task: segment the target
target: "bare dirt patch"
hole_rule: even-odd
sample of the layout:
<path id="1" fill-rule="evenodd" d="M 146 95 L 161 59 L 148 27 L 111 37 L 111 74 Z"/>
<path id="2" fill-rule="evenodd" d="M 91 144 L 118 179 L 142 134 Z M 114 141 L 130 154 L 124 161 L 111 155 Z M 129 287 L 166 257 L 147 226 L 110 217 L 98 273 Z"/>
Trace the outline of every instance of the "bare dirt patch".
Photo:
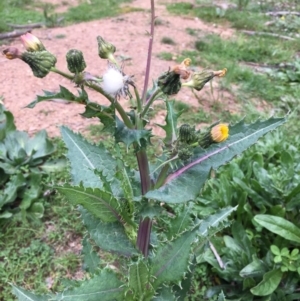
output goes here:
<path id="1" fill-rule="evenodd" d="M 130 6 L 144 9 L 144 11 L 133 12 L 116 17 L 72 25 L 66 27 L 39 29 L 31 32 L 40 39 L 49 51 L 57 56 L 57 68 L 66 71 L 65 55 L 69 49 L 76 48 L 83 52 L 87 65 L 86 70 L 94 75 L 102 75 L 107 67 L 107 62 L 98 58 L 97 41 L 96 36 L 100 35 L 117 47 L 117 54 L 129 58 L 125 63 L 124 70 L 127 74 L 133 75 L 138 88 L 142 92 L 146 63 L 149 37 L 147 33 L 150 29 L 149 1 L 137 0 L 132 2 Z M 77 92 L 74 84 L 58 75 L 52 73 L 42 79 L 34 77 L 29 67 L 20 60 L 8 60 L 4 57 L 0 57 L 1 68 L 0 79 L 1 88 L 0 93 L 4 98 L 4 104 L 14 115 L 18 129 L 27 131 L 31 134 L 45 128 L 51 136 L 59 135 L 58 125 L 66 125 L 76 131 L 85 131 L 89 125 L 97 121 L 83 118 L 79 115 L 84 111 L 83 105 L 52 102 L 39 103 L 34 109 L 23 108 L 35 99 L 35 94 L 43 95 L 43 90 L 54 91 L 59 91 L 59 85 L 65 86 L 73 92 Z M 155 27 L 155 31 L 151 73 L 153 80 L 175 63 L 159 59 L 157 55 L 163 51 L 171 52 L 175 57 L 184 50 L 194 50 L 194 38 L 186 33 L 186 28 L 200 30 L 204 33 L 216 33 L 223 37 L 228 37 L 234 34 L 234 29 L 209 25 L 196 18 L 173 16 L 167 12 L 164 4 L 156 2 L 156 15 L 162 22 Z M 182 89 L 176 98 L 193 106 L 197 109 L 200 105 L 189 89 Z M 236 104 L 229 93 L 225 93 L 220 101 L 229 103 L 226 109 L 236 111 Z M 88 91 L 91 100 L 103 104 L 107 104 L 107 100 L 93 91 Z M 175 46 L 161 43 L 162 37 L 171 37 L 175 42 Z M 11 44 L 23 50 L 20 39 L 15 39 Z M 121 102 L 126 108 L 130 106 L 128 100 L 122 98 Z M 161 121 L 164 117 L 164 112 L 157 116 L 156 121 Z M 216 94 L 218 92 L 218 78 L 214 82 Z M 203 95 L 211 88 L 207 87 L 199 93 Z M 8 46 L 2 45 L 1 52 Z M 204 100 L 201 106 L 206 105 Z M 46 0 L 50 2 L 56 0 Z"/>

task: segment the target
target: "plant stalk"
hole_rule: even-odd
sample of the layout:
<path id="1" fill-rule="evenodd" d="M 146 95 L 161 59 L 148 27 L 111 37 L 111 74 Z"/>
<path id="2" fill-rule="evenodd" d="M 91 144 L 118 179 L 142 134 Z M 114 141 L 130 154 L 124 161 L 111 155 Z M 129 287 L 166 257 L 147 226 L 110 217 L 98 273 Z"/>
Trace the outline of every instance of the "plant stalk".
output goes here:
<path id="1" fill-rule="evenodd" d="M 153 102 L 155 101 L 156 97 L 156 96 L 160 94 L 160 92 L 162 92 L 160 88 L 156 88 L 158 89 L 152 94 L 150 99 L 149 99 L 145 105 L 143 110 L 141 114 L 141 118 L 145 116 Z"/>
<path id="2" fill-rule="evenodd" d="M 155 11 L 154 0 L 151 0 L 151 26 L 149 42 L 148 51 L 146 68 L 144 85 L 142 97 L 142 104 L 145 104 L 148 85 L 149 81 L 150 73 L 151 62 L 152 54 L 153 43 L 154 33 L 154 27 L 155 15 Z"/>

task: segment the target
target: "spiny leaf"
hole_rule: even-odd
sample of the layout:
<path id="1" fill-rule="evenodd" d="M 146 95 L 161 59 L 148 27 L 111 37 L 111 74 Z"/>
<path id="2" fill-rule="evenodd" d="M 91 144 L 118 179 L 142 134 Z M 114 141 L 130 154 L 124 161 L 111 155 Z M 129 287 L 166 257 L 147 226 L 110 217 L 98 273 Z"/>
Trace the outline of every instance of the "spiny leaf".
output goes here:
<path id="1" fill-rule="evenodd" d="M 82 243 L 82 248 L 83 262 L 83 266 L 84 270 L 85 270 L 93 274 L 94 274 L 96 270 L 99 265 L 100 261 L 99 255 L 93 249 L 93 247 L 86 236 L 83 240 Z"/>
<path id="2" fill-rule="evenodd" d="M 151 130 L 141 130 L 131 129 L 127 127 L 124 123 L 117 118 L 116 117 L 116 121 L 115 140 L 117 142 L 122 142 L 126 145 L 127 149 L 128 149 L 131 144 L 135 142 L 139 145 L 146 144 L 150 142 L 151 132 Z"/>
<path id="3" fill-rule="evenodd" d="M 95 169 L 101 171 L 104 176 L 108 179 L 113 179 L 115 175 L 116 165 L 115 159 L 107 152 L 103 145 L 94 145 L 88 142 L 79 134 L 74 133 L 69 129 L 65 127 L 61 127 L 61 131 L 63 139 L 68 149 L 67 155 L 69 159 L 71 164 L 71 168 L 72 178 L 75 185 L 79 185 L 81 182 L 84 186 L 96 188 L 102 188 L 103 185 L 100 179 L 95 173 Z"/>
<path id="4" fill-rule="evenodd" d="M 123 283 L 119 280 L 115 274 L 107 270 L 103 270 L 100 275 L 96 275 L 91 279 L 83 281 L 79 288 L 78 287 L 64 291 L 63 293 L 58 294 L 54 300 L 59 301 L 100 301 L 111 301 L 113 300 L 118 301 L 123 301 L 124 288 L 120 287 Z"/>
<path id="5" fill-rule="evenodd" d="M 125 256 L 130 256 L 138 254 L 138 251 L 134 248 L 133 244 L 129 241 L 128 237 L 125 232 L 124 228 L 119 222 L 107 223 L 103 222 L 95 217 L 84 209 L 78 209 L 82 214 L 82 218 L 85 225 L 91 237 L 95 242 L 97 246 L 106 251 L 115 252 L 121 254 Z"/>
<path id="6" fill-rule="evenodd" d="M 156 279 L 153 285 L 157 289 L 162 283 L 166 282 L 177 281 L 181 279 L 187 270 L 190 252 L 191 243 L 195 240 L 196 236 L 197 230 L 193 230 L 185 233 L 177 239 L 171 242 L 164 244 L 159 247 L 155 256 L 152 261 L 152 268 L 151 273 Z"/>
<path id="7" fill-rule="evenodd" d="M 169 240 L 179 235 L 184 232 L 189 228 L 192 226 L 192 219 L 191 214 L 193 209 L 193 205 L 194 204 L 190 203 L 188 205 L 184 205 L 178 210 L 177 211 L 176 217 L 170 221 L 171 224 L 169 232 L 168 231 L 167 236 Z"/>
<path id="8" fill-rule="evenodd" d="M 172 290 L 170 286 L 167 287 L 163 286 L 158 292 L 158 294 L 154 297 L 153 301 L 167 301 L 165 300 L 172 301 L 176 301 L 178 300 L 174 293 L 173 294 Z"/>
<path id="9" fill-rule="evenodd" d="M 13 289 L 13 292 L 17 297 L 19 301 L 47 301 L 54 300 L 53 297 L 55 296 L 51 295 L 36 295 L 21 288 L 16 286 L 12 285 Z"/>
<path id="10" fill-rule="evenodd" d="M 179 203 L 193 200 L 199 193 L 210 173 L 210 169 L 215 169 L 229 161 L 252 145 L 261 137 L 285 122 L 286 118 L 271 118 L 265 121 L 258 121 L 248 125 L 242 121 L 230 127 L 230 135 L 229 139 L 222 143 L 214 144 L 205 150 L 199 149 L 194 158 L 191 162 L 169 175 L 166 180 L 164 185 L 158 189 L 150 191 L 145 195 L 148 198 L 169 203 Z"/>
<path id="11" fill-rule="evenodd" d="M 174 107 L 174 105 L 175 101 L 166 101 L 167 113 L 165 120 L 166 124 L 164 125 L 157 125 L 164 129 L 166 133 L 166 136 L 164 140 L 165 145 L 172 145 L 173 142 L 176 141 L 177 137 L 177 132 L 176 134 L 177 128 L 177 120 L 181 113 L 175 112 Z"/>
<path id="12" fill-rule="evenodd" d="M 122 212 L 121 207 L 118 201 L 111 194 L 96 188 L 96 189 L 82 187 L 76 186 L 74 187 L 67 184 L 63 186 L 54 186 L 60 193 L 66 196 L 69 202 L 76 205 L 81 205 L 91 213 L 102 220 L 104 222 L 109 222 L 120 221 Z"/>
<path id="13" fill-rule="evenodd" d="M 219 211 L 212 215 L 211 215 L 202 221 L 199 228 L 199 234 L 202 236 L 206 236 L 208 233 L 209 228 L 217 227 L 220 222 L 222 222 L 227 219 L 230 214 L 237 209 L 238 206 L 234 207 L 229 207 L 220 209 Z"/>
<path id="14" fill-rule="evenodd" d="M 136 300 L 152 300 L 152 298 L 155 292 L 150 282 L 150 273 L 148 268 L 144 261 L 140 260 L 138 262 L 131 265 L 129 269 L 129 290 L 133 292 L 133 297 L 134 295 Z"/>
<path id="15" fill-rule="evenodd" d="M 57 93 L 52 93 L 54 92 L 44 90 L 44 95 L 42 96 L 38 95 L 36 99 L 25 107 L 30 108 L 34 108 L 37 103 L 50 100 L 57 99 L 65 100 L 80 103 L 86 103 L 88 100 L 88 96 L 85 90 L 78 91 L 79 96 L 76 96 L 66 88 L 62 86 L 60 86 L 60 91 Z"/>

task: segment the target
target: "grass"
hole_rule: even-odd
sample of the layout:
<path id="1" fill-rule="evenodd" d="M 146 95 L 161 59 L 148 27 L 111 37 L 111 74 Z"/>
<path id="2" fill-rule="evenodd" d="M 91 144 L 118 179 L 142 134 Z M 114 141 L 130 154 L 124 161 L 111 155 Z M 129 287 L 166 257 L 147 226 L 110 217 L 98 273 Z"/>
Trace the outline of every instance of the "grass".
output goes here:
<path id="1" fill-rule="evenodd" d="M 127 0 L 112 0 L 108 1 L 102 0 L 92 0 L 86 3 L 86 1 L 75 7 L 71 7 L 64 15 L 66 22 L 71 23 L 75 23 L 89 21 L 103 18 L 108 17 L 112 17 L 117 15 L 122 11 L 119 6 L 122 3 L 131 1 Z"/>
<path id="2" fill-rule="evenodd" d="M 130 8 L 126 7 L 120 8 L 120 4 L 130 2 L 130 0 L 108 0 L 110 1 L 100 0 L 83 1 L 74 7 L 70 7 L 64 14 L 53 14 L 52 12 L 55 6 L 34 0 L 7 0 L 5 1 L 1 1 L 0 6 L 0 32 L 10 31 L 12 29 L 6 24 L 10 23 L 15 24 L 27 24 L 39 22 L 43 22 L 47 25 L 51 26 L 55 26 L 58 18 L 63 17 L 64 24 L 69 24 L 88 21 L 115 16 L 121 13 L 127 13 L 133 10 L 140 10 L 137 8 Z M 47 13 L 47 17 L 43 14 L 45 9 Z"/>

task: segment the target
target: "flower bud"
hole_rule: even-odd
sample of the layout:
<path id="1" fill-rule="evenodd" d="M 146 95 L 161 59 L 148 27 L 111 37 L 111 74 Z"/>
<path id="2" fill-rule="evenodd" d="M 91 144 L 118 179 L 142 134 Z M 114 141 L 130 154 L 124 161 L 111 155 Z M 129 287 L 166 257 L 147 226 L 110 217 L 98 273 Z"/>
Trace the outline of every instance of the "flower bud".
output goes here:
<path id="1" fill-rule="evenodd" d="M 192 143 L 196 141 L 196 138 L 195 129 L 193 128 L 188 124 L 183 124 L 179 129 L 179 137 L 180 141 L 185 142 L 188 144 Z"/>
<path id="2" fill-rule="evenodd" d="M 116 63 L 116 61 L 113 55 L 116 50 L 116 47 L 112 44 L 108 42 L 107 42 L 100 36 L 97 37 L 98 45 L 98 53 L 100 58 L 105 59 L 109 59 L 111 62 Z"/>
<path id="3" fill-rule="evenodd" d="M 86 68 L 86 64 L 84 59 L 83 54 L 80 50 L 72 49 L 67 52 L 66 57 L 67 62 L 67 66 L 70 72 L 75 73 L 77 73 L 76 74 L 81 72 Z"/>
<path id="4" fill-rule="evenodd" d="M 198 143 L 200 147 L 206 148 L 215 143 L 217 143 L 224 142 L 229 136 L 229 129 L 228 124 L 223 123 L 219 123 L 212 126 L 210 128 L 207 132 L 201 135 L 198 139 Z"/>
<path id="5" fill-rule="evenodd" d="M 42 51 L 46 50 L 46 49 L 39 39 L 35 36 L 28 32 L 20 37 L 22 42 L 25 47 L 27 51 L 31 52 Z"/>
<path id="6" fill-rule="evenodd" d="M 187 70 L 187 68 L 190 64 L 191 63 L 191 59 L 187 58 L 185 59 L 184 59 L 182 63 L 178 65 L 176 65 L 170 70 L 162 74 L 158 79 L 158 85 L 164 93 L 168 95 L 177 94 L 181 88 L 181 83 L 180 79 L 187 79 L 190 75 L 190 71 Z"/>
<path id="7" fill-rule="evenodd" d="M 193 150 L 188 147 L 183 147 L 178 150 L 178 158 L 183 161 L 187 161 L 188 160 L 193 156 Z"/>
<path id="8" fill-rule="evenodd" d="M 200 72 L 196 72 L 192 75 L 192 79 L 189 81 L 185 83 L 183 83 L 183 86 L 187 86 L 195 89 L 198 91 L 202 90 L 205 84 L 215 77 L 216 76 L 221 77 L 225 75 L 227 71 L 226 67 L 222 70 L 216 71 L 209 71 L 205 70 Z"/>
<path id="9" fill-rule="evenodd" d="M 228 138 L 229 134 L 229 129 L 228 124 L 226 124 L 220 123 L 222 124 L 218 124 L 213 127 L 212 128 L 210 132 L 211 137 L 214 142 L 219 143 L 224 141 Z"/>
<path id="10" fill-rule="evenodd" d="M 55 56 L 54 55 L 47 51 L 39 51 L 35 52 L 24 52 L 21 57 L 22 60 L 29 65 L 33 72 L 33 74 L 37 77 L 42 78 L 44 77 L 50 72 L 51 68 L 55 66 L 56 62 L 57 61 Z"/>
<path id="11" fill-rule="evenodd" d="M 157 85 L 159 86 L 164 94 L 169 95 L 177 94 L 180 91 L 181 87 L 180 75 L 175 73 L 174 71 L 166 71 L 168 72 L 164 72 L 158 79 Z"/>
<path id="12" fill-rule="evenodd" d="M 11 59 L 10 60 L 17 58 L 21 58 L 22 54 L 16 47 L 9 47 L 3 50 L 3 55 L 5 55 L 7 59 Z"/>

